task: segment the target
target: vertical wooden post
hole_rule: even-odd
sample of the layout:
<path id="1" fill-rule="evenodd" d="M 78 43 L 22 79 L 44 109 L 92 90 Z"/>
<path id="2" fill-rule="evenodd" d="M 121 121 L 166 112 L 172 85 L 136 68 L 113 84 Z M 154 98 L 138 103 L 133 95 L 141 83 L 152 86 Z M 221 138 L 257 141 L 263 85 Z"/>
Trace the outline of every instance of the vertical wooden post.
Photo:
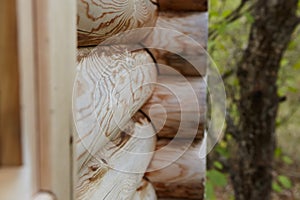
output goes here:
<path id="1" fill-rule="evenodd" d="M 36 66 L 38 91 L 38 116 L 39 122 L 38 126 L 39 136 L 40 181 L 40 189 L 46 191 L 51 191 L 57 199 L 68 200 L 72 198 L 72 166 L 71 151 L 72 147 L 71 143 L 72 133 L 72 114 L 71 110 L 72 100 L 72 90 L 73 80 L 75 76 L 76 54 L 76 2 L 73 0 L 67 0 L 62 3 L 60 0 L 34 0 L 35 4 L 35 28 L 37 41 L 36 42 Z"/>
<path id="2" fill-rule="evenodd" d="M 20 136 L 21 138 L 20 129 L 20 116 L 19 83 L 17 37 L 16 3 L 15 0 L 4 0 L 0 2 L 0 74 L 0 166 L 15 165 L 20 165 L 22 162 Z"/>

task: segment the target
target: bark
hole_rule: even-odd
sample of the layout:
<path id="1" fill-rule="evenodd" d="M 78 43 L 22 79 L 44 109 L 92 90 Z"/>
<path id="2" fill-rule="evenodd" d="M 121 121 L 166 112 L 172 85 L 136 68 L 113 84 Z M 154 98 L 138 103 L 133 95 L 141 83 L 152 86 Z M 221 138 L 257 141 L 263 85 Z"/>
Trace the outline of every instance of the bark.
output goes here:
<path id="1" fill-rule="evenodd" d="M 290 40 L 292 34 L 299 21 L 296 15 L 297 4 L 297 0 L 273 0 L 269 1 L 260 0 L 255 1 L 254 22 L 252 25 L 248 45 L 246 49 L 239 65 L 237 74 L 240 85 L 240 96 L 239 105 L 240 117 L 238 126 L 239 130 L 238 141 L 238 151 L 233 159 L 231 175 L 237 200 L 266 200 L 270 199 L 272 179 L 271 171 L 272 173 L 273 154 L 275 146 L 275 123 L 278 107 L 279 100 L 276 83 L 281 58 Z"/>

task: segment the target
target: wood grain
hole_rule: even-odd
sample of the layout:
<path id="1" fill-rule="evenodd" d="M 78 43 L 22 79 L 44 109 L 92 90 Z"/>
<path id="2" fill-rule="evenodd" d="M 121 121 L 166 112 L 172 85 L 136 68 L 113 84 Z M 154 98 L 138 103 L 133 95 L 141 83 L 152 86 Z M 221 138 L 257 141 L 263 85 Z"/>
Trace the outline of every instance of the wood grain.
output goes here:
<path id="1" fill-rule="evenodd" d="M 157 20 L 156 27 L 166 29 L 162 31 L 155 31 L 143 42 L 146 47 L 157 47 L 150 50 L 159 64 L 167 65 L 184 75 L 189 76 L 203 76 L 206 74 L 207 60 L 207 56 L 205 50 L 207 45 L 208 25 L 208 17 L 207 13 L 191 12 L 159 12 L 159 16 Z M 174 74 L 174 70 L 170 70 L 166 68 L 160 68 L 160 74 Z"/>
<path id="2" fill-rule="evenodd" d="M 152 96 L 141 109 L 151 120 L 156 129 L 158 137 L 167 138 L 171 138 L 175 137 L 182 138 L 194 138 L 195 136 L 199 139 L 203 138 L 206 109 L 206 82 L 200 77 L 193 77 L 173 76 L 160 76 L 158 78 L 157 83 Z"/>
<path id="3" fill-rule="evenodd" d="M 169 140 L 163 139 L 157 141 L 156 150 L 164 148 L 166 149 L 163 151 L 156 151 L 150 165 L 148 170 L 151 171 L 146 173 L 146 176 L 154 186 L 156 190 L 157 194 L 159 198 L 167 198 L 171 197 L 175 198 L 192 199 L 203 199 L 203 179 L 205 178 L 206 162 L 206 158 L 200 155 L 201 145 L 207 145 L 198 140 L 193 142 L 191 146 L 184 153 L 177 161 L 174 157 L 177 151 L 184 151 L 188 142 L 185 140 L 173 140 L 171 144 Z M 160 166 L 166 165 L 164 163 L 171 163 L 170 165 L 160 170 L 152 171 L 152 169 L 156 169 Z"/>
<path id="4" fill-rule="evenodd" d="M 139 28 L 146 27 L 150 27 L 154 26 L 156 21 L 157 15 L 157 6 L 153 4 L 151 0 L 126 0 L 128 1 L 121 0 L 117 0 L 113 1 L 109 0 L 77 0 L 78 14 L 77 18 L 78 34 L 78 46 L 84 46 L 97 45 L 104 41 L 110 37 L 123 32 L 134 29 Z M 114 42 L 115 44 L 126 43 L 136 43 L 140 41 L 145 38 L 148 34 L 146 31 L 144 35 L 134 34 L 124 40 L 118 40 Z"/>
<path id="5" fill-rule="evenodd" d="M 151 95 L 154 88 L 152 83 L 156 82 L 157 71 L 151 57 L 146 51 L 142 50 L 131 52 L 121 46 L 113 46 L 109 47 L 99 47 L 93 51 L 89 56 L 82 59 L 78 64 L 78 73 L 74 86 L 73 107 L 77 130 L 77 134 L 75 140 L 77 150 L 76 155 L 80 171 L 91 158 L 91 156 L 100 150 L 108 142 L 115 139 L 116 135 L 127 125 L 131 118 Z"/>
<path id="6" fill-rule="evenodd" d="M 21 139 L 20 114 L 20 106 L 19 83 L 18 57 L 17 38 L 16 2 L 13 0 L 5 0 L 0 2 L 0 52 L 1 50 L 0 59 L 0 166 L 20 165 L 22 162 Z"/>
<path id="7" fill-rule="evenodd" d="M 144 179 L 143 179 L 140 185 L 137 189 L 132 199 L 133 200 L 156 200 L 157 198 L 155 190 L 152 184 L 148 181 Z"/>
<path id="8" fill-rule="evenodd" d="M 127 123 L 126 132 L 120 132 L 112 142 L 107 144 L 99 151 L 95 155 L 79 173 L 79 181 L 76 188 L 76 198 L 80 200 L 84 199 L 88 200 L 111 199 L 148 199 L 143 197 L 151 197 L 151 200 L 155 200 L 155 194 L 150 184 L 145 183 L 142 179 L 145 172 L 152 158 L 154 149 L 155 149 L 156 138 L 154 130 L 151 124 L 141 113 L 137 113 L 133 119 L 133 123 Z"/>

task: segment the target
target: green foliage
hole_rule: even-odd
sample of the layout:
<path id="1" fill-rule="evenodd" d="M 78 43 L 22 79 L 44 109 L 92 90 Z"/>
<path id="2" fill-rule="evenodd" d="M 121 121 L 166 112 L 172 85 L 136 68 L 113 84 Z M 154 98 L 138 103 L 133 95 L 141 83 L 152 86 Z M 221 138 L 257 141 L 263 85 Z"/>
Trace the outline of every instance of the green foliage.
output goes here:
<path id="1" fill-rule="evenodd" d="M 216 186 L 223 187 L 227 185 L 227 178 L 225 174 L 221 173 L 221 172 L 214 169 L 207 171 L 207 178 L 211 181 L 214 186 Z"/>
<path id="2" fill-rule="evenodd" d="M 214 190 L 214 186 L 212 182 L 212 180 L 211 182 L 208 178 L 206 181 L 205 188 L 205 195 L 207 200 L 216 200 L 216 198 Z"/>
<path id="3" fill-rule="evenodd" d="M 219 145 L 217 147 L 216 145 L 215 151 L 220 155 L 228 159 L 230 156 L 230 154 L 227 148 L 223 147 Z"/>
<path id="4" fill-rule="evenodd" d="M 241 17 L 230 23 L 227 19 L 231 12 L 239 6 L 241 0 L 233 0 L 229 1 L 223 0 L 211 0 L 209 14 L 210 27 L 209 28 L 210 36 L 208 44 L 208 51 L 216 64 L 221 74 L 225 74 L 231 71 L 235 72 L 244 50 L 246 48 L 250 30 L 250 26 L 253 22 L 254 18 L 248 9 L 250 5 L 247 5 L 243 8 Z M 287 122 L 290 117 L 292 112 L 296 112 L 299 106 L 300 92 L 300 58 L 299 54 L 300 50 L 300 28 L 293 34 L 292 39 L 284 56 L 280 63 L 281 67 L 279 71 L 279 77 L 277 82 L 278 88 L 278 96 L 287 96 L 287 101 L 282 103 L 279 109 L 278 117 L 276 122 L 278 126 L 277 130 L 279 143 L 284 139 L 281 135 L 286 134 L 287 128 Z M 217 199 L 213 190 L 217 187 L 223 187 L 227 185 L 227 179 L 228 175 L 224 172 L 224 167 L 221 162 L 215 160 L 212 164 L 212 169 L 207 171 L 206 193 L 207 199 L 211 200 Z M 240 98 L 238 97 L 239 83 L 234 72 L 223 80 L 226 88 L 228 106 L 228 110 L 235 123 L 240 115 L 235 101 Z M 230 133 L 225 133 L 225 138 L 215 147 L 215 151 L 221 159 L 230 159 L 230 152 L 228 147 L 232 140 Z M 284 190 L 288 189 L 293 186 L 291 181 L 287 176 L 280 175 L 274 178 L 272 186 L 274 191 L 280 193 Z M 286 149 L 278 148 L 274 151 L 274 156 L 281 162 L 287 165 L 293 164 L 293 158 L 286 155 Z M 299 12 L 300 10 L 300 0 L 299 2 Z"/>
<path id="5" fill-rule="evenodd" d="M 285 189 L 291 189 L 292 187 L 292 183 L 290 179 L 286 176 L 282 175 L 278 175 L 274 181 L 272 183 L 272 187 L 273 191 L 274 191 L 278 193 L 284 192 L 282 191 Z"/>
<path id="6" fill-rule="evenodd" d="M 283 189 L 282 188 L 277 182 L 273 181 L 272 186 L 273 191 L 278 192 L 276 193 L 281 193 Z"/>
<path id="7" fill-rule="evenodd" d="M 216 199 L 215 190 L 216 187 L 224 187 L 228 184 L 227 181 L 227 175 L 215 169 L 210 169 L 212 170 L 208 170 L 206 176 L 207 176 L 206 183 L 206 199 L 210 200 L 214 200 Z M 218 168 L 223 168 L 222 164 L 218 162 L 214 162 L 215 167 Z"/>
<path id="8" fill-rule="evenodd" d="M 288 156 L 284 156 L 283 155 L 282 160 L 285 164 L 289 165 L 293 164 L 293 160 L 289 157 Z"/>
<path id="9" fill-rule="evenodd" d="M 223 166 L 220 162 L 216 161 L 214 163 L 214 167 L 215 167 L 220 170 L 224 169 L 223 168 Z"/>
<path id="10" fill-rule="evenodd" d="M 293 160 L 288 156 L 287 155 L 283 155 L 282 149 L 281 147 L 277 147 L 274 152 L 274 155 L 276 159 L 280 160 L 285 164 L 289 165 L 293 164 Z"/>
<path id="11" fill-rule="evenodd" d="M 277 178 L 279 183 L 286 189 L 290 189 L 292 187 L 292 183 L 290 179 L 288 177 L 283 175 L 279 175 Z"/>
<path id="12" fill-rule="evenodd" d="M 277 159 L 281 157 L 282 155 L 282 149 L 279 147 L 277 147 L 274 152 L 275 159 L 276 157 Z"/>

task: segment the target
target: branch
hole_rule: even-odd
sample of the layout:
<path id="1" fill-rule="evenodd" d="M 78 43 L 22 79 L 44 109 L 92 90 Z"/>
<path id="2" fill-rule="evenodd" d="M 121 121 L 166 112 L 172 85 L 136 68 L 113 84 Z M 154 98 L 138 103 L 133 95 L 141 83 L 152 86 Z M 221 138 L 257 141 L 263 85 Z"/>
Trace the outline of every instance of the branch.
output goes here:
<path id="1" fill-rule="evenodd" d="M 226 17 L 221 21 L 217 23 L 221 24 L 219 23 L 224 23 L 224 21 L 228 24 L 233 22 L 241 17 L 243 13 L 241 13 L 241 11 L 249 0 L 242 0 L 239 6 Z M 213 31 L 209 31 L 209 39 L 215 39 L 217 37 L 217 33 L 216 30 L 211 30 Z M 250 11 L 255 6 L 251 5 L 246 11 Z"/>
<path id="2" fill-rule="evenodd" d="M 233 75 L 235 71 L 234 69 L 231 69 L 226 72 L 222 74 L 222 79 L 223 81 Z"/>

